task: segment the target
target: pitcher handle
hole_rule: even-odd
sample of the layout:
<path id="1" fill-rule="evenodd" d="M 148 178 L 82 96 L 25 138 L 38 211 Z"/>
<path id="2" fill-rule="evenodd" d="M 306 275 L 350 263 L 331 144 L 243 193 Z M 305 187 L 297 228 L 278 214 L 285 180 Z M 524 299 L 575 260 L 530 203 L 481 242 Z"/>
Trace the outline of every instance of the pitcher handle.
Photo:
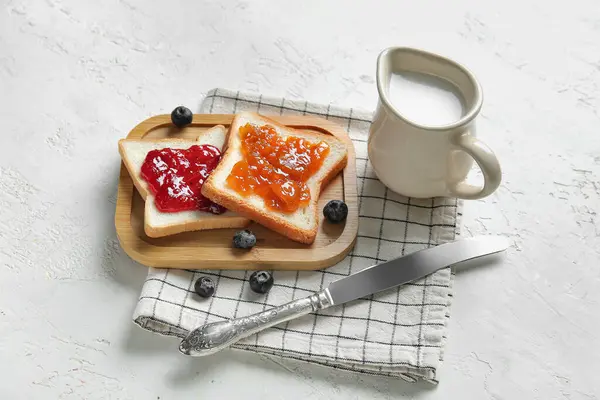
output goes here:
<path id="1" fill-rule="evenodd" d="M 462 134 L 454 137 L 453 144 L 459 149 L 467 153 L 475 160 L 482 172 L 484 177 L 484 182 L 483 186 L 478 186 L 472 185 L 464 181 L 457 182 L 449 185 L 449 189 L 453 196 L 465 199 L 473 200 L 483 198 L 489 195 L 495 191 L 501 183 L 502 175 L 501 168 L 498 159 L 490 148 L 480 140 L 468 134 Z"/>

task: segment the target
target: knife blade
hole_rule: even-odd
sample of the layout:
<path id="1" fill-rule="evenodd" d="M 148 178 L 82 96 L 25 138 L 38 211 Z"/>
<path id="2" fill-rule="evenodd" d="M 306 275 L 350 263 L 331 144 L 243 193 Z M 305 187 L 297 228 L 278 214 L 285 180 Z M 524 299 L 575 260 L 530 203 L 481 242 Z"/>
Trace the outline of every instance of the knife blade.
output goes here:
<path id="1" fill-rule="evenodd" d="M 235 319 L 211 323 L 195 329 L 184 338 L 179 347 L 181 353 L 193 356 L 203 356 L 215 353 L 246 337 L 267 328 L 318 310 L 355 300 L 422 278 L 440 269 L 465 261 L 502 251 L 509 247 L 505 238 L 497 236 L 479 236 L 447 243 L 419 251 L 375 265 L 331 283 L 327 288 L 310 296 L 252 315 Z"/>

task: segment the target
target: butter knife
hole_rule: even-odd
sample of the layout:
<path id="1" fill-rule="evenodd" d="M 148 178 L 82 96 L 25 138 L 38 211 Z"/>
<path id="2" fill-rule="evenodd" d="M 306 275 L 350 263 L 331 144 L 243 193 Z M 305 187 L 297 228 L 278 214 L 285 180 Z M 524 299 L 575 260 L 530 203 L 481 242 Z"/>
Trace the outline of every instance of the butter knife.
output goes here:
<path id="1" fill-rule="evenodd" d="M 300 299 L 248 316 L 235 319 L 211 323 L 195 329 L 184 338 L 179 347 L 181 353 L 192 356 L 203 356 L 215 353 L 233 344 L 241 339 L 257 333 L 269 327 L 303 316 L 312 312 L 351 301 L 422 278 L 438 270 L 458 263 L 505 250 L 508 245 L 504 237 L 494 236 L 479 236 L 460 240 L 422 250 L 369 267 L 332 283 L 326 288 L 305 298 Z"/>

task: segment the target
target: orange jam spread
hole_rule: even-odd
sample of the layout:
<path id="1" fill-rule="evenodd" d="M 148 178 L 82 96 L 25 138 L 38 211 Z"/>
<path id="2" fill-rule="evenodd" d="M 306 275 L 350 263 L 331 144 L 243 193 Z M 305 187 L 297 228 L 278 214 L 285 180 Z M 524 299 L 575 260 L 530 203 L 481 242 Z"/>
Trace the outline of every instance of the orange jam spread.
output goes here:
<path id="1" fill-rule="evenodd" d="M 277 134 L 276 130 L 271 125 L 256 126 L 249 123 L 239 128 L 241 144 L 242 159 L 235 164 L 227 179 L 228 185 L 244 197 L 255 193 L 264 199 L 267 208 L 287 213 L 291 213 L 308 204 L 311 198 L 310 190 L 306 184 L 307 180 L 320 169 L 330 150 L 329 145 L 325 142 L 313 143 L 299 137 L 290 136 L 285 138 Z"/>

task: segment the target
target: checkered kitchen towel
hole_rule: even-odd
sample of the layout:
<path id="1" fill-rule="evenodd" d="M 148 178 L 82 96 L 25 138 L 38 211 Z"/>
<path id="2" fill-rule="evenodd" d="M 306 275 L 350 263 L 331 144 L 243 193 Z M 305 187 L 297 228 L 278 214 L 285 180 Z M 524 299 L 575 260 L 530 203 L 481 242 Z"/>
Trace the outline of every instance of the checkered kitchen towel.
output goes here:
<path id="1" fill-rule="evenodd" d="M 461 203 L 454 199 L 410 199 L 392 192 L 377 180 L 367 159 L 367 137 L 372 113 L 283 99 L 270 98 L 217 89 L 208 93 L 201 108 L 200 113 L 233 113 L 250 110 L 269 115 L 313 114 L 335 121 L 348 131 L 356 147 L 360 219 L 357 242 L 349 256 L 335 266 L 319 271 L 275 271 L 275 286 L 265 295 L 258 295 L 249 290 L 248 279 L 250 273 L 245 271 L 198 271 L 150 269 L 134 315 L 134 321 L 143 328 L 162 334 L 183 337 L 192 329 L 210 322 L 247 315 L 309 295 L 336 280 L 376 263 L 431 246 L 454 240 L 458 232 Z M 233 347 L 259 353 L 311 362 L 336 368 L 372 374 L 400 377 L 410 381 L 421 379 L 437 383 L 436 372 L 441 360 L 447 330 L 453 278 L 449 267 L 416 282 L 343 305 L 318 312 L 269 329 L 239 342 Z M 211 276 L 217 285 L 215 295 L 209 300 L 200 299 L 193 292 L 193 281 L 203 275 Z"/>

